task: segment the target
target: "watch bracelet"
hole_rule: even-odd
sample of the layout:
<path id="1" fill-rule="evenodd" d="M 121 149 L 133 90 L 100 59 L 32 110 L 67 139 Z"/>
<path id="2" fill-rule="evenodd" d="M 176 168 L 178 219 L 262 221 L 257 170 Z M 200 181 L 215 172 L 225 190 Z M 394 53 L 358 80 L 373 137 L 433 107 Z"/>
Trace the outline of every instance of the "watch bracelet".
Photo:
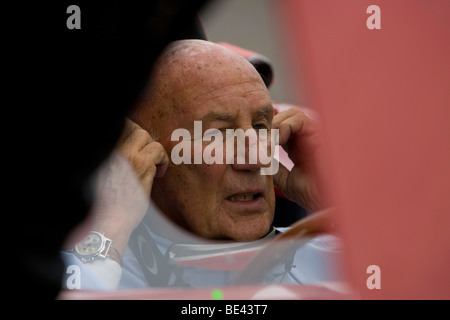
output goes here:
<path id="1" fill-rule="evenodd" d="M 112 249 L 112 253 L 113 251 L 117 257 L 117 259 L 115 259 L 112 255 L 111 257 L 111 250 L 108 251 L 108 253 L 107 257 L 109 257 L 114 260 L 115 260 L 120 264 L 118 265 L 122 265 L 122 258 L 118 250 L 114 247 L 112 243 L 111 244 L 109 248 Z"/>

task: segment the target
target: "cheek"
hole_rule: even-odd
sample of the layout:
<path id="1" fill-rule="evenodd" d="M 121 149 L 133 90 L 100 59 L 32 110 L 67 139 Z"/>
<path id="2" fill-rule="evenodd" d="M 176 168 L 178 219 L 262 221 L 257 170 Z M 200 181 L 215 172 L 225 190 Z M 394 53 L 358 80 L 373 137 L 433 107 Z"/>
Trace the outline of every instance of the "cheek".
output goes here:
<path id="1" fill-rule="evenodd" d="M 209 212 L 213 212 L 217 206 L 217 202 L 220 197 L 220 187 L 222 184 L 223 169 L 219 168 L 223 166 L 200 164 L 194 164 L 190 165 L 181 165 L 177 166 L 168 172 L 167 178 L 171 186 L 171 189 L 175 191 L 179 200 L 181 208 L 180 209 L 183 213 L 191 218 L 194 216 L 206 216 Z"/>
<path id="2" fill-rule="evenodd" d="M 271 178 L 268 183 L 269 187 L 268 195 L 267 196 L 267 200 L 269 207 L 272 212 L 272 219 L 275 210 L 276 198 L 273 181 Z"/>
<path id="3" fill-rule="evenodd" d="M 185 190 L 188 190 L 189 198 L 188 202 L 189 204 L 185 214 L 190 215 L 188 218 L 191 222 L 193 228 L 200 232 L 211 231 L 216 227 L 214 227 L 216 219 L 217 209 L 221 204 L 221 200 L 223 196 L 221 192 L 221 188 L 223 184 L 223 178 L 225 167 L 224 165 L 213 165 L 200 164 L 196 165 L 187 165 L 185 175 L 189 177 L 189 185 L 187 185 Z M 201 228 L 204 230 L 197 230 Z"/>

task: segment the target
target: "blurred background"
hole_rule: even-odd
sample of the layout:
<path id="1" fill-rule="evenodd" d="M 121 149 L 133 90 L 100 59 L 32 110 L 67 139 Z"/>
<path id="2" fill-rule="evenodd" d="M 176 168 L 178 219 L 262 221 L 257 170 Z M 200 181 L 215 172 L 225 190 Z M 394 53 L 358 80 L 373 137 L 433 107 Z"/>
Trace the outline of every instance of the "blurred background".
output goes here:
<path id="1" fill-rule="evenodd" d="M 280 23 L 276 8 L 272 0 L 214 0 L 209 3 L 199 12 L 199 16 L 204 28 L 208 40 L 215 42 L 227 42 L 249 50 L 258 52 L 271 60 L 274 73 L 274 81 L 270 87 L 271 99 L 281 102 L 293 103 L 306 105 L 305 96 L 301 90 L 298 77 L 293 81 L 293 75 L 289 73 L 290 67 L 286 64 L 287 60 L 286 55 L 282 48 L 284 39 L 281 35 Z M 297 82 L 295 86 L 293 82 Z"/>

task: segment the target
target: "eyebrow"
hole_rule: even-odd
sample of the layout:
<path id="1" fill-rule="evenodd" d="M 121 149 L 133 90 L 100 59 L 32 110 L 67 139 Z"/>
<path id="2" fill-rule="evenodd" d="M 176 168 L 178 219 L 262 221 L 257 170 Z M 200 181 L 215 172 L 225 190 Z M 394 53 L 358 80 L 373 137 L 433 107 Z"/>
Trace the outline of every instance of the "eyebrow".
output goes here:
<path id="1" fill-rule="evenodd" d="M 201 118 L 201 120 L 205 122 L 210 121 L 218 120 L 221 121 L 227 121 L 232 120 L 235 116 L 229 113 L 224 113 L 213 111 L 211 111 Z M 260 109 L 256 112 L 257 116 L 262 117 L 267 117 L 272 114 L 274 113 L 272 104 L 265 107 Z"/>
<path id="2" fill-rule="evenodd" d="M 204 116 L 200 119 L 205 122 L 212 121 L 216 120 L 227 121 L 233 118 L 233 116 L 229 113 L 221 113 L 213 111 L 209 112 Z"/>

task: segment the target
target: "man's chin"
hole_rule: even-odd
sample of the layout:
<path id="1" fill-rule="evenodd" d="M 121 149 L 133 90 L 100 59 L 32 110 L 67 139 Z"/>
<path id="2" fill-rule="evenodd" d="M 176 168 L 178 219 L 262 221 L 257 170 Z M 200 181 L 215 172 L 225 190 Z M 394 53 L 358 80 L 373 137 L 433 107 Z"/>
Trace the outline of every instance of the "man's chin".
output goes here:
<path id="1" fill-rule="evenodd" d="M 242 225 L 235 229 L 233 233 L 229 235 L 229 239 L 240 242 L 245 242 L 258 240 L 262 238 L 263 238 L 269 234 L 272 228 L 270 224 L 265 223 L 260 226 L 258 226 L 252 225 L 247 228 L 243 227 Z"/>

